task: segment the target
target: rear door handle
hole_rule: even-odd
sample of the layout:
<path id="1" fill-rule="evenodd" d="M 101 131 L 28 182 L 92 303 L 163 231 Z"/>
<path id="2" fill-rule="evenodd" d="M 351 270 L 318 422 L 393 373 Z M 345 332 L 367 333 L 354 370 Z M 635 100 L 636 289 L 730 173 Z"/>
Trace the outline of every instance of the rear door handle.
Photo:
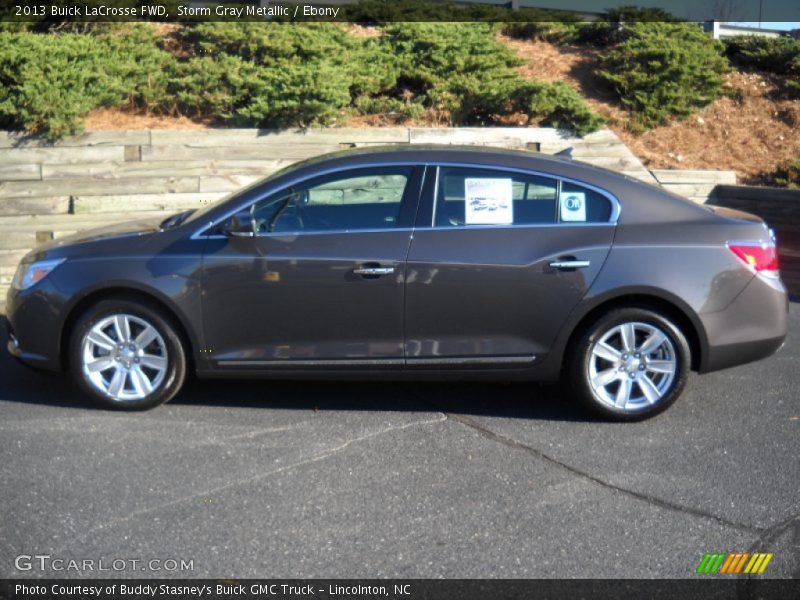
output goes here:
<path id="1" fill-rule="evenodd" d="M 394 267 L 366 266 L 362 266 L 364 267 L 359 267 L 353 270 L 353 273 L 363 276 L 368 276 L 377 277 L 394 273 Z"/>
<path id="2" fill-rule="evenodd" d="M 549 263 L 549 267 L 556 269 L 569 269 L 586 268 L 590 266 L 591 262 L 588 260 L 565 260 L 561 261 L 556 261 Z"/>

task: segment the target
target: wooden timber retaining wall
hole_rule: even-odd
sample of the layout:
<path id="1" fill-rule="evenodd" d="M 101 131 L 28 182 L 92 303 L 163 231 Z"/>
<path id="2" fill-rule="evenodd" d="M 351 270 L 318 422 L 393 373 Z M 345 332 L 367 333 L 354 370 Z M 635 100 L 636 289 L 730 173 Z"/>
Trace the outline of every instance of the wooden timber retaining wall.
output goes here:
<path id="1" fill-rule="evenodd" d="M 716 183 L 735 183 L 735 176 L 729 172 L 692 171 L 683 174 L 673 171 L 649 171 L 610 129 L 575 138 L 562 131 L 546 128 L 381 128 L 365 129 L 331 128 L 304 130 L 271 130 L 237 129 L 104 131 L 92 132 L 50 144 L 43 140 L 0 131 L 0 309 L 5 300 L 5 292 L 19 259 L 38 243 L 94 226 L 127 220 L 142 214 L 165 215 L 178 210 L 202 206 L 298 160 L 346 148 L 387 144 L 470 144 L 529 150 L 552 154 L 572 147 L 574 159 L 615 170 L 653 184 L 661 184 L 700 202 Z"/>

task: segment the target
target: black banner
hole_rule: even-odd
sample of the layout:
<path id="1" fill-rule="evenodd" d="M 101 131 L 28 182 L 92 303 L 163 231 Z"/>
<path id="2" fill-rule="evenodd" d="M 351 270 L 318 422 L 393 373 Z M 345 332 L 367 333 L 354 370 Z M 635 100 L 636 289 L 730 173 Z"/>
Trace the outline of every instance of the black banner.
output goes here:
<path id="1" fill-rule="evenodd" d="M 548 21 L 661 21 L 675 19 L 703 22 L 707 21 L 742 22 L 768 28 L 770 24 L 789 23 L 789 28 L 800 27 L 800 3 L 795 0 L 619 0 L 329 0 L 308 1 L 254 0 L 87 0 L 78 1 L 58 0 L 41 1 L 18 0 L 0 0 L 0 20 L 10 22 L 44 21 L 49 22 L 158 21 L 164 22 L 243 21 L 322 21 L 376 23 L 420 21 L 452 21 L 523 22 Z"/>
<path id="2" fill-rule="evenodd" d="M 686 580 L 358 580 L 233 580 L 95 580 L 87 579 L 65 580 L 0 580 L 0 598 L 17 600 L 49 599 L 74 600 L 98 599 L 107 600 L 180 600 L 203 598 L 230 600 L 292 600 L 315 598 L 330 600 L 371 600 L 385 598 L 391 600 L 504 600 L 591 599 L 646 598 L 654 600 L 694 599 L 781 600 L 800 597 L 800 581 L 753 578 L 715 578 Z"/>

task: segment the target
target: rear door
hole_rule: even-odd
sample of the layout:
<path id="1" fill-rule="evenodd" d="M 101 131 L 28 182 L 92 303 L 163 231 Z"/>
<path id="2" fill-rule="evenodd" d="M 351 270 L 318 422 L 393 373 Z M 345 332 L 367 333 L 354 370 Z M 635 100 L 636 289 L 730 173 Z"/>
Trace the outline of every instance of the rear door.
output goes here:
<path id="1" fill-rule="evenodd" d="M 526 365 L 544 357 L 569 314 L 585 294 L 603 264 L 613 240 L 616 200 L 599 190 L 555 177 L 476 166 L 441 166 L 428 169 L 423 199 L 407 264 L 406 307 L 406 355 L 408 367 Z"/>
<path id="2" fill-rule="evenodd" d="M 203 316 L 207 353 L 217 366 L 252 368 L 315 367 L 326 368 L 403 367 L 403 297 L 404 267 L 417 206 L 422 168 L 407 166 L 360 168 L 319 177 L 288 187 L 255 203 L 250 209 L 257 225 L 254 237 L 210 236 L 204 259 L 203 290 Z"/>

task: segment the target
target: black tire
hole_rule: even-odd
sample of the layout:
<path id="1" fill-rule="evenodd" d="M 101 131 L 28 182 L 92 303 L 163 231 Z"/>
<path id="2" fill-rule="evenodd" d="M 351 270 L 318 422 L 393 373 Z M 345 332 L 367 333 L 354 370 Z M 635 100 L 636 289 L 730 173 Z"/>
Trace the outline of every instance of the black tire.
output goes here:
<path id="1" fill-rule="evenodd" d="M 69 368 L 74 380 L 80 389 L 98 405 L 104 408 L 120 410 L 146 410 L 167 402 L 177 394 L 186 379 L 187 365 L 185 350 L 171 318 L 156 306 L 137 300 L 119 298 L 103 300 L 92 306 L 82 314 L 72 331 L 69 343 Z M 135 342 L 136 332 L 144 331 L 143 323 L 152 326 L 159 335 L 142 353 L 155 353 L 157 359 L 165 358 L 166 368 L 160 360 L 157 372 L 144 364 L 130 366 L 138 371 L 136 376 L 137 382 L 142 381 L 140 374 L 144 373 L 153 388 L 142 397 L 117 398 L 103 392 L 84 369 L 84 352 L 106 352 L 106 350 L 85 350 L 86 337 L 93 328 L 114 315 L 129 315 L 131 342 Z M 147 356 L 138 359 L 137 351 L 127 351 L 128 355 L 116 358 L 120 353 L 116 346 L 109 354 L 98 357 L 113 365 L 103 372 L 102 378 L 110 380 L 119 368 L 117 364 L 122 360 L 129 362 L 144 363 Z M 134 389 L 133 374 L 126 371 L 120 377 L 123 381 L 123 388 L 120 393 L 134 395 L 141 392 L 142 387 Z M 108 329 L 109 336 L 114 336 L 114 329 Z M 112 341 L 118 342 L 115 336 Z"/>
<path id="2" fill-rule="evenodd" d="M 641 308 L 622 308 L 611 310 L 600 317 L 587 328 L 570 350 L 565 371 L 570 386 L 579 401 L 592 412 L 607 419 L 618 421 L 637 421 L 652 417 L 662 412 L 675 402 L 682 392 L 688 378 L 691 362 L 690 347 L 683 332 L 671 319 L 657 312 Z M 654 327 L 663 334 L 668 343 L 664 342 L 652 356 L 641 353 L 626 352 L 622 343 L 622 333 L 614 334 L 610 332 L 625 324 L 634 324 L 634 337 L 642 346 Z M 594 345 L 610 333 L 616 337 L 607 338 L 607 343 L 622 352 L 619 363 L 593 356 Z M 594 361 L 596 376 L 608 369 L 609 376 L 616 375 L 617 379 L 597 389 L 592 385 L 591 365 Z M 673 377 L 660 373 L 651 373 L 647 367 L 674 363 Z M 628 384 L 631 407 L 610 404 L 611 400 L 621 403 L 625 396 L 624 390 L 621 394 L 620 387 Z M 645 386 L 652 395 L 652 390 L 659 388 L 660 397 L 651 403 L 646 397 Z M 612 341 L 619 340 L 619 349 Z M 642 377 L 647 377 L 650 383 L 643 381 Z M 602 370 L 596 365 L 603 365 Z"/>

